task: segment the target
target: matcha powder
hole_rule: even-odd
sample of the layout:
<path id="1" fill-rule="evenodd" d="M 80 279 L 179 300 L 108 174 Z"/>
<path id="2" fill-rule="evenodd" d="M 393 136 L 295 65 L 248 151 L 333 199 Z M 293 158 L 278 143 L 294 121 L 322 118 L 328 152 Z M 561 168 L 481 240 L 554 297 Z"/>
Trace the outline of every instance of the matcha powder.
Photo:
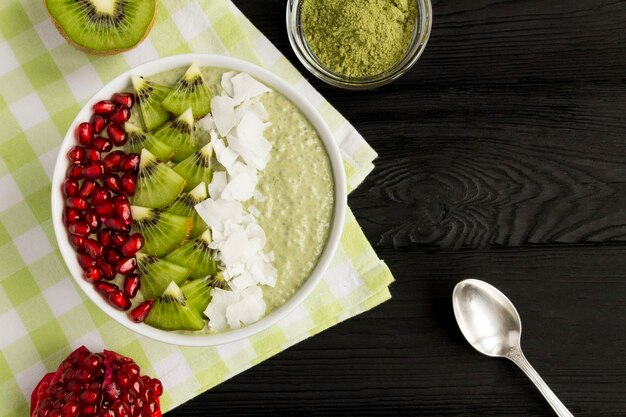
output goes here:
<path id="1" fill-rule="evenodd" d="M 404 57 L 412 37 L 417 17 L 417 5 L 415 0 L 303 0 L 301 12 L 301 23 L 305 38 L 312 51 L 323 65 L 333 71 L 351 77 L 375 76 L 391 68 Z"/>

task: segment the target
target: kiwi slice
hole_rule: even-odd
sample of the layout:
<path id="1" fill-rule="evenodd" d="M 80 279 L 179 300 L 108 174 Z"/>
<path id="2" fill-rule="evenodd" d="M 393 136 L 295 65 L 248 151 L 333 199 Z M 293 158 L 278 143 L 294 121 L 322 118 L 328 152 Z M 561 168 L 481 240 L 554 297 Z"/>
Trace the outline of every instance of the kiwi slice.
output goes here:
<path id="1" fill-rule="evenodd" d="M 154 22 L 156 14 L 156 0 L 82 0 L 78 1 L 58 0 L 44 0 L 47 10 L 59 32 L 74 46 L 86 52 L 99 55 L 110 55 L 131 49 L 141 42 L 148 34 Z"/>
<path id="2" fill-rule="evenodd" d="M 208 275 L 214 275 L 217 271 L 217 265 L 214 259 L 209 245 L 212 239 L 210 230 L 207 229 L 203 234 L 175 249 L 164 258 L 169 261 L 187 267 L 191 269 L 190 279 L 197 279 L 202 278 Z"/>
<path id="3" fill-rule="evenodd" d="M 164 98 L 172 91 L 167 87 L 156 83 L 143 77 L 136 75 L 132 75 L 131 80 L 136 94 L 145 128 L 149 131 L 156 129 L 170 119 L 170 114 L 160 105 Z"/>
<path id="4" fill-rule="evenodd" d="M 206 200 L 208 196 L 206 183 L 202 182 L 188 193 L 183 193 L 169 206 L 164 210 L 170 213 L 176 214 L 192 218 L 192 226 L 190 234 L 190 238 L 194 238 L 204 232 L 207 228 L 206 224 L 195 210 L 195 206 L 202 201 Z"/>
<path id="5" fill-rule="evenodd" d="M 194 121 L 191 109 L 187 109 L 177 118 L 163 126 L 154 133 L 156 138 L 174 147 L 176 151 L 172 159 L 176 162 L 180 162 L 195 152 L 198 147 L 198 140 L 195 134 Z"/>
<path id="6" fill-rule="evenodd" d="M 190 281 L 188 282 L 180 288 L 187 299 L 188 305 L 201 313 L 205 311 L 211 299 L 211 293 L 212 287 L 210 284 L 211 277 L 204 277 L 206 278 Z"/>
<path id="7" fill-rule="evenodd" d="M 181 192 L 185 184 L 185 179 L 175 172 L 168 166 L 157 159 L 156 156 L 146 149 L 142 149 L 141 153 L 136 190 L 132 202 L 136 205 L 153 208 L 161 208 L 166 206 L 173 202 Z"/>
<path id="8" fill-rule="evenodd" d="M 150 152 L 160 161 L 169 161 L 175 152 L 173 147 L 159 140 L 149 133 L 143 130 L 139 127 L 130 123 L 125 123 L 125 129 L 128 141 L 127 143 L 128 151 L 132 153 L 140 153 L 143 148 L 147 149 Z"/>
<path id="9" fill-rule="evenodd" d="M 167 97 L 163 100 L 162 105 L 164 108 L 177 115 L 181 114 L 182 112 L 191 107 L 193 113 L 193 117 L 197 119 L 202 117 L 210 112 L 211 93 L 202 76 L 200 69 L 196 64 L 192 64 L 178 81 L 176 85 Z"/>
<path id="10" fill-rule="evenodd" d="M 204 327 L 205 323 L 199 312 L 189 306 L 183 293 L 176 283 L 171 281 L 161 296 L 157 297 L 155 302 L 146 318 L 145 323 L 153 327 L 164 330 L 200 330 Z"/>
<path id="11" fill-rule="evenodd" d="M 212 178 L 213 172 L 211 168 L 211 160 L 213 153 L 213 149 L 211 143 L 209 143 L 173 167 L 173 170 L 187 180 L 184 191 L 189 191 L 195 187 L 201 182 L 210 183 Z"/>
<path id="12" fill-rule="evenodd" d="M 151 299 L 160 296 L 172 280 L 179 286 L 189 275 L 191 270 L 185 267 L 180 266 L 160 258 L 140 252 L 135 254 L 137 262 L 137 271 L 141 278 L 141 291 L 144 298 Z"/>
<path id="13" fill-rule="evenodd" d="M 134 229 L 141 233 L 144 239 L 144 246 L 142 250 L 144 253 L 159 257 L 164 256 L 187 240 L 192 221 L 191 218 L 165 212 L 161 210 L 132 205 L 131 208 Z"/>
<path id="14" fill-rule="evenodd" d="M 229 287 L 228 283 L 225 278 L 222 271 L 219 271 L 212 276 L 208 277 L 208 285 L 214 288 L 218 288 L 226 290 L 230 288 Z"/>

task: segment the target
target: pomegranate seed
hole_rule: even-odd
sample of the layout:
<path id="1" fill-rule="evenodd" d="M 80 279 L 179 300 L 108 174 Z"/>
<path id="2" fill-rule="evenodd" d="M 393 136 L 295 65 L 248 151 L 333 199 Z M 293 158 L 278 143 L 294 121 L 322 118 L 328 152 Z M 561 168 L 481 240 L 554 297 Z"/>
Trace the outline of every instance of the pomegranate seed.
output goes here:
<path id="1" fill-rule="evenodd" d="M 138 366 L 136 364 L 132 363 L 128 363 L 123 365 L 123 369 L 133 376 L 139 376 L 140 374 L 140 370 Z M 151 379 L 150 378 L 146 376 L 145 378 Z"/>
<path id="2" fill-rule="evenodd" d="M 72 235 L 70 235 L 69 239 L 72 246 L 78 250 L 82 249 L 84 243 L 86 239 L 84 236 Z"/>
<path id="3" fill-rule="evenodd" d="M 130 388 L 131 383 L 131 379 L 129 374 L 125 371 L 120 371 L 117 376 L 116 380 L 119 386 L 124 390 Z"/>
<path id="4" fill-rule="evenodd" d="M 117 263 L 115 267 L 118 273 L 122 275 L 128 275 L 134 271 L 136 267 L 137 263 L 135 258 L 133 257 L 126 257 L 128 258 L 123 258 L 117 262 Z"/>
<path id="5" fill-rule="evenodd" d="M 102 280 L 102 274 L 101 270 L 97 267 L 93 267 L 86 269 L 83 274 L 83 278 L 88 281 L 93 283 Z"/>
<path id="6" fill-rule="evenodd" d="M 63 183 L 63 192 L 66 197 L 73 197 L 78 196 L 79 192 L 79 184 L 78 180 L 71 178 L 66 178 Z"/>
<path id="7" fill-rule="evenodd" d="M 81 146 L 74 146 L 68 151 L 67 156 L 68 158 L 71 162 L 76 164 L 84 162 L 86 154 L 85 153 L 85 148 Z"/>
<path id="8" fill-rule="evenodd" d="M 92 233 L 100 228 L 101 222 L 98 215 L 93 211 L 88 211 L 85 215 L 85 222 L 88 224 L 92 231 Z"/>
<path id="9" fill-rule="evenodd" d="M 109 138 L 115 146 L 122 146 L 127 142 L 126 133 L 121 126 L 112 124 L 107 127 L 107 134 Z M 112 119 L 113 122 L 113 116 Z"/>
<path id="10" fill-rule="evenodd" d="M 133 298 L 137 295 L 137 293 L 141 286 L 140 277 L 138 274 L 130 274 L 125 278 L 124 283 L 124 292 L 128 297 Z"/>
<path id="11" fill-rule="evenodd" d="M 68 226 L 81 220 L 82 220 L 82 216 L 80 212 L 74 208 L 69 207 L 65 207 L 64 212 L 64 223 L 67 227 Z"/>
<path id="12" fill-rule="evenodd" d="M 81 236 L 87 236 L 92 233 L 91 232 L 91 227 L 86 223 L 81 221 L 76 223 L 68 225 L 68 231 L 72 234 L 78 235 Z"/>
<path id="13" fill-rule="evenodd" d="M 151 378 L 149 386 L 155 393 L 156 397 L 160 397 L 162 395 L 163 391 L 163 387 L 161 381 L 155 378 Z"/>
<path id="14" fill-rule="evenodd" d="M 83 391 L 80 395 L 80 401 L 84 403 L 91 404 L 95 403 L 99 398 L 100 394 L 98 390 L 93 389 L 89 389 L 85 391 Z"/>
<path id="15" fill-rule="evenodd" d="M 124 223 L 129 224 L 131 221 L 131 208 L 127 198 L 123 196 L 119 196 L 114 199 L 114 205 L 115 211 L 117 215 Z"/>
<path id="16" fill-rule="evenodd" d="M 83 171 L 85 178 L 94 180 L 96 179 L 100 179 L 104 173 L 104 168 L 101 162 L 97 161 L 92 161 L 86 165 Z"/>
<path id="17" fill-rule="evenodd" d="M 85 151 L 86 155 L 86 160 L 89 161 L 100 161 L 101 159 L 101 152 L 98 150 L 91 147 L 87 147 Z"/>
<path id="18" fill-rule="evenodd" d="M 121 178 L 121 186 L 124 193 L 131 196 L 134 195 L 136 188 L 136 176 L 130 173 L 124 173 Z"/>
<path id="19" fill-rule="evenodd" d="M 98 261 L 98 266 L 101 270 L 103 274 L 103 278 L 109 280 L 113 279 L 116 276 L 116 272 L 114 268 L 109 263 L 104 261 L 105 260 L 102 260 Z"/>
<path id="20" fill-rule="evenodd" d="M 68 207 L 75 208 L 82 211 L 86 210 L 89 206 L 89 205 L 86 199 L 78 197 L 71 197 L 66 199 L 66 203 Z"/>
<path id="21" fill-rule="evenodd" d="M 93 107 L 94 113 L 100 115 L 107 115 L 112 113 L 116 110 L 118 106 L 113 102 L 109 100 L 104 100 L 97 102 Z"/>
<path id="22" fill-rule="evenodd" d="M 113 217 L 109 217 L 104 222 L 106 226 L 117 231 L 129 232 L 130 230 L 130 224 L 125 222 L 121 219 Z"/>
<path id="23" fill-rule="evenodd" d="M 82 406 L 81 412 L 80 416 L 86 416 L 95 415 L 98 411 L 98 405 L 92 404 L 87 404 Z"/>
<path id="24" fill-rule="evenodd" d="M 131 93 L 115 93 L 111 98 L 112 101 L 122 106 L 125 106 L 129 108 L 132 108 L 134 103 L 134 95 Z"/>
<path id="25" fill-rule="evenodd" d="M 129 238 L 123 246 L 122 245 L 121 252 L 126 256 L 132 256 L 141 249 L 144 245 L 144 240 L 141 234 L 137 233 L 133 233 Z"/>
<path id="26" fill-rule="evenodd" d="M 96 266 L 96 261 L 92 257 L 87 254 L 83 252 L 79 252 L 78 255 L 78 259 L 79 263 L 84 270 L 88 269 Z"/>
<path id="27" fill-rule="evenodd" d="M 108 123 L 108 120 L 102 115 L 94 115 L 91 119 L 91 123 L 93 127 L 92 140 L 93 138 L 93 133 L 98 134 L 105 128 Z"/>
<path id="28" fill-rule="evenodd" d="M 80 189 L 80 194 L 79 192 L 80 197 L 87 199 L 88 198 L 92 195 L 96 188 L 97 184 L 96 182 L 89 180 L 85 180 L 82 185 Z"/>
<path id="29" fill-rule="evenodd" d="M 71 402 L 66 402 L 63 406 L 61 410 L 62 414 L 62 417 L 75 417 L 79 415 L 79 412 L 80 406 L 78 402 L 73 401 Z M 65 400 L 67 401 L 67 396 Z"/>
<path id="30" fill-rule="evenodd" d="M 122 260 L 122 255 L 118 250 L 114 249 L 111 248 L 106 251 L 106 255 L 105 256 L 107 261 L 111 264 L 117 264 L 117 263 L 121 258 Z"/>
<path id="31" fill-rule="evenodd" d="M 93 139 L 94 135 L 94 127 L 90 123 L 84 122 L 78 125 L 77 131 L 77 135 L 79 140 L 80 145 L 86 146 L 90 144 Z"/>
<path id="32" fill-rule="evenodd" d="M 109 219 L 106 219 L 114 213 L 114 207 L 113 203 L 105 201 L 106 202 L 99 203 L 98 205 L 94 206 L 95 213 L 102 218 L 106 218 L 104 222 L 106 226 L 107 223 L 105 222 Z"/>
<path id="33" fill-rule="evenodd" d="M 98 259 L 102 257 L 104 253 L 104 249 L 102 245 L 97 240 L 93 239 L 87 239 L 84 243 L 84 248 L 88 255 L 89 254 L 93 259 Z"/>
<path id="34" fill-rule="evenodd" d="M 108 299 L 113 306 L 121 310 L 128 310 L 131 306 L 131 301 L 122 291 L 118 290 L 112 292 L 108 295 Z"/>
<path id="35" fill-rule="evenodd" d="M 137 322 L 143 322 L 147 316 L 154 303 L 154 300 L 148 300 L 138 305 L 138 306 L 130 312 L 130 317 L 132 321 Z"/>
<path id="36" fill-rule="evenodd" d="M 119 193 L 122 189 L 120 179 L 117 175 L 113 174 L 105 174 L 104 179 L 104 183 L 107 187 L 110 190 L 115 193 Z"/>
<path id="37" fill-rule="evenodd" d="M 115 232 L 112 239 L 112 242 L 115 247 L 121 248 L 129 238 L 129 235 L 125 233 Z"/>
<path id="38" fill-rule="evenodd" d="M 107 152 L 111 150 L 113 146 L 110 140 L 106 138 L 101 136 L 97 136 L 93 141 L 92 146 L 98 150 L 103 152 Z"/>
<path id="39" fill-rule="evenodd" d="M 98 205 L 102 203 L 107 202 L 111 197 L 111 193 L 104 187 L 99 186 L 95 191 L 91 201 L 93 205 Z"/>
<path id="40" fill-rule="evenodd" d="M 67 173 L 66 174 L 67 177 L 73 179 L 82 179 L 83 177 L 83 165 L 77 164 L 72 164 L 68 169 Z"/>
<path id="41" fill-rule="evenodd" d="M 124 123 L 129 120 L 130 116 L 130 110 L 127 106 L 122 106 L 110 116 L 110 121 L 113 123 L 120 125 Z"/>
<path id="42" fill-rule="evenodd" d="M 135 172 L 138 170 L 140 158 L 138 154 L 130 153 L 132 154 L 127 154 L 123 159 L 120 166 L 121 170 L 125 172 Z"/>
<path id="43" fill-rule="evenodd" d="M 122 161 L 126 154 L 122 151 L 117 150 L 109 153 L 103 160 L 103 164 L 107 172 L 116 172 L 120 170 L 120 165 Z"/>
<path id="44" fill-rule="evenodd" d="M 113 232 L 111 229 L 104 228 L 106 229 L 102 229 L 97 232 L 97 238 L 98 240 L 103 246 L 108 247 L 112 244 L 112 240 Z"/>
<path id="45" fill-rule="evenodd" d="M 101 295 L 106 296 L 116 291 L 119 291 L 119 288 L 114 284 L 106 282 L 98 282 L 98 283 L 94 285 L 94 287 Z"/>

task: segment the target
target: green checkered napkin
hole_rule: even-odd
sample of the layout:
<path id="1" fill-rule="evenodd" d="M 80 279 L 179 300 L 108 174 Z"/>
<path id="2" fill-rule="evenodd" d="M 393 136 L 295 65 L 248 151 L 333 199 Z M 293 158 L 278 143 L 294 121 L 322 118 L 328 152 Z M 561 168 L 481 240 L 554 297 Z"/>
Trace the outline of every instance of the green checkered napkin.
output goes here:
<path id="1" fill-rule="evenodd" d="M 393 279 L 386 265 L 378 258 L 349 211 L 340 247 L 323 280 L 309 298 L 288 317 L 260 334 L 237 342 L 210 348 L 183 348 L 160 343 L 138 336 L 111 320 L 86 298 L 74 284 L 55 245 L 50 208 L 50 180 L 60 143 L 69 125 L 85 101 L 113 77 L 143 62 L 167 55 L 192 52 L 231 55 L 265 66 L 293 84 L 318 108 L 335 134 L 345 162 L 349 188 L 354 189 L 372 169 L 376 154 L 350 124 L 315 91 L 275 47 L 227 0 L 168 0 L 159 2 L 158 17 L 149 37 L 137 48 L 125 54 L 106 57 L 94 57 L 75 50 L 58 34 L 47 16 L 41 0 L 3 0 L 0 6 L 0 416 L 23 416 L 28 414 L 28 398 L 37 381 L 47 371 L 53 370 L 71 350 L 83 344 L 94 350 L 111 349 L 134 358 L 146 373 L 159 377 L 165 386 L 163 409 L 168 410 L 306 338 L 390 299 L 388 288 Z"/>

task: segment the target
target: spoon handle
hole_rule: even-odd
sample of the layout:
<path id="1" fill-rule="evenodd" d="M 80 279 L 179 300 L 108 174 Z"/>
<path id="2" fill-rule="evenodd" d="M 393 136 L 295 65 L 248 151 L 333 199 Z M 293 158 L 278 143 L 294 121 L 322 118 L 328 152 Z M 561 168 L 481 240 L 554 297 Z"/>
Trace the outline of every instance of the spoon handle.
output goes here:
<path id="1" fill-rule="evenodd" d="M 572 413 L 569 411 L 548 386 L 528 361 L 522 352 L 520 348 L 512 348 L 505 356 L 516 364 L 529 378 L 532 381 L 552 407 L 558 416 L 563 417 L 573 417 Z"/>

